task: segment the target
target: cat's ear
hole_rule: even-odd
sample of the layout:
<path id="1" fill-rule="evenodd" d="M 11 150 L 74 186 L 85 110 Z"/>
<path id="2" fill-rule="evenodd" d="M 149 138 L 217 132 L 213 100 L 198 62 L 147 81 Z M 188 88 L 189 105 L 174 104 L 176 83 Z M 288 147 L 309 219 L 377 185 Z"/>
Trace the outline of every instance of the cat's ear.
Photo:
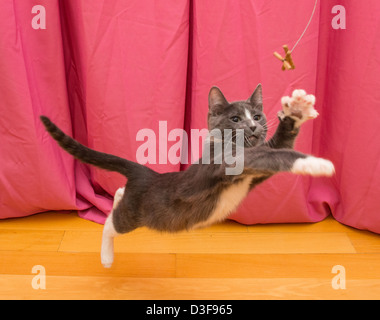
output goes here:
<path id="1" fill-rule="evenodd" d="M 256 88 L 250 97 L 247 101 L 254 107 L 261 110 L 261 112 L 263 108 L 262 97 L 262 85 L 260 84 L 258 84 Z"/>
<path id="2" fill-rule="evenodd" d="M 219 88 L 214 86 L 210 90 L 208 99 L 209 105 L 209 110 L 213 112 L 213 111 L 217 111 L 229 105 L 229 103 L 228 102 Z"/>

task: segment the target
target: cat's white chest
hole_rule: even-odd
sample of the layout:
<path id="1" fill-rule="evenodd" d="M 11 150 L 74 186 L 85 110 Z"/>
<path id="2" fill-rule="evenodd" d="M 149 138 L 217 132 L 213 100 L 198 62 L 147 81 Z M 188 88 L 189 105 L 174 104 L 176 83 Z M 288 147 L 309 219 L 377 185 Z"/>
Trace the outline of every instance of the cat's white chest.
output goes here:
<path id="1" fill-rule="evenodd" d="M 241 181 L 227 188 L 221 193 L 216 207 L 211 214 L 207 220 L 197 224 L 193 228 L 203 227 L 224 220 L 230 214 L 235 210 L 240 203 L 246 196 L 249 190 L 250 185 L 253 177 L 249 176 Z"/>

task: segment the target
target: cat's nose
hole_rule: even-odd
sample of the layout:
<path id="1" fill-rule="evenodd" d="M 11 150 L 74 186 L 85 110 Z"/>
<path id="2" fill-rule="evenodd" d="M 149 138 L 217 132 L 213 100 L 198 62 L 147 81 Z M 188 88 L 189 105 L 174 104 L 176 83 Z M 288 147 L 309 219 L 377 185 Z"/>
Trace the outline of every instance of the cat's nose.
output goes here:
<path id="1" fill-rule="evenodd" d="M 253 134 L 254 131 L 255 133 L 255 131 L 257 127 L 258 126 L 253 126 L 249 127 Z"/>

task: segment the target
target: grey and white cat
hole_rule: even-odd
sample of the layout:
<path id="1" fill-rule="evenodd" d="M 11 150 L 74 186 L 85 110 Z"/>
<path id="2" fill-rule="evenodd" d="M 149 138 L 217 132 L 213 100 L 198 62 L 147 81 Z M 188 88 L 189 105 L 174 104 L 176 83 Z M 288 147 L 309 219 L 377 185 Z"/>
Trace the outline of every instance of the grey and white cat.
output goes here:
<path id="1" fill-rule="evenodd" d="M 283 109 L 278 114 L 280 121 L 274 136 L 266 142 L 267 124 L 263 109 L 261 84 L 259 84 L 249 99 L 235 102 L 228 102 L 220 90 L 216 87 L 211 88 L 209 96 L 208 130 L 242 129 L 244 133 L 244 171 L 238 175 L 225 175 L 225 168 L 231 165 L 224 162 L 217 165 L 211 155 L 210 164 L 193 164 L 185 171 L 160 174 L 140 164 L 112 155 L 96 151 L 86 147 L 65 134 L 45 116 L 40 117 L 47 130 L 63 149 L 81 161 L 104 169 L 121 173 L 128 178 L 126 186 L 115 193 L 113 208 L 104 225 L 101 253 L 101 260 L 104 267 L 111 267 L 113 260 L 113 241 L 114 237 L 131 231 L 142 226 L 161 231 L 173 232 L 206 226 L 226 219 L 246 196 L 251 189 L 276 173 L 284 171 L 315 176 L 330 176 L 334 174 L 334 166 L 330 161 L 300 153 L 292 149 L 301 124 L 309 119 L 315 118 L 318 114 L 314 108 L 315 98 L 302 90 L 294 90 L 292 97 L 283 97 L 282 102 Z"/>

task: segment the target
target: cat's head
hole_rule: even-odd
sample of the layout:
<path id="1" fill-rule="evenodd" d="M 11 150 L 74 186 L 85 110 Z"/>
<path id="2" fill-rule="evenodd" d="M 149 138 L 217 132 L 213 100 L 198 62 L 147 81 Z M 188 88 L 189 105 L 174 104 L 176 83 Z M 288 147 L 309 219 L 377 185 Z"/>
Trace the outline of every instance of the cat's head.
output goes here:
<path id="1" fill-rule="evenodd" d="M 225 129 L 232 129 L 233 133 L 236 129 L 244 129 L 244 147 L 251 147 L 262 144 L 265 140 L 267 132 L 266 119 L 264 112 L 263 114 L 262 91 L 261 83 L 256 88 L 253 93 L 248 99 L 243 101 L 229 102 L 225 98 L 220 89 L 216 87 L 212 87 L 209 94 L 208 130 L 210 131 L 214 129 L 218 129 L 222 131 Z"/>

